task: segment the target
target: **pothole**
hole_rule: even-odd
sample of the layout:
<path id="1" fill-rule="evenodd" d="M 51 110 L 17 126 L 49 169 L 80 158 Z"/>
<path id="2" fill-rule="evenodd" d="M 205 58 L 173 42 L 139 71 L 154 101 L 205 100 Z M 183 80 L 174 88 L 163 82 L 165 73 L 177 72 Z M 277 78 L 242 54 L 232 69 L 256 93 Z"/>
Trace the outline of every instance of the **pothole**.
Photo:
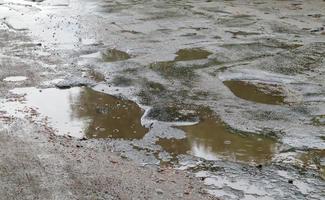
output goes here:
<path id="1" fill-rule="evenodd" d="M 212 53 L 203 49 L 199 48 L 190 48 L 188 49 L 181 49 L 177 52 L 176 53 L 177 57 L 173 60 L 176 61 L 184 61 L 197 60 L 209 58 L 207 57 L 212 54 Z"/>
<path id="2" fill-rule="evenodd" d="M 107 50 L 108 51 L 102 53 L 102 59 L 106 62 L 113 62 L 126 60 L 132 57 L 127 53 L 123 51 L 116 49 L 111 49 Z"/>
<path id="3" fill-rule="evenodd" d="M 165 122 L 190 122 L 194 123 L 194 122 L 198 121 L 197 112 L 190 109 L 184 108 L 183 109 L 179 107 L 173 106 L 157 106 L 155 107 L 154 107 L 148 112 L 147 117 L 153 119 L 154 119 Z"/>
<path id="4" fill-rule="evenodd" d="M 232 91 L 232 92 L 235 96 L 239 97 L 239 98 L 254 102 L 266 104 L 277 105 L 281 105 L 285 103 L 285 96 L 282 88 L 276 85 L 269 84 L 263 83 L 253 83 L 245 81 L 239 80 L 230 80 L 222 82 Z"/>
<path id="5" fill-rule="evenodd" d="M 319 149 L 317 150 L 310 150 L 306 152 L 301 153 L 299 157 L 299 158 L 303 163 L 303 165 L 305 168 L 309 167 L 313 167 L 320 172 L 321 177 L 325 180 L 325 151 L 324 149 L 320 150 Z"/>
<path id="6" fill-rule="evenodd" d="M 76 87 L 64 90 L 55 88 L 44 89 L 42 90 L 35 88 L 18 88 L 11 91 L 12 93 L 23 96 L 23 100 L 15 102 L 8 102 L 4 107 L 8 113 L 15 115 L 25 107 L 34 108 L 41 117 L 46 119 L 51 127 L 60 135 L 69 135 L 80 138 L 84 137 L 91 138 L 111 138 L 134 139 L 141 139 L 145 134 L 149 130 L 141 125 L 141 117 L 144 111 L 134 102 L 117 98 L 103 93 L 98 92 L 86 87 Z"/>
<path id="7" fill-rule="evenodd" d="M 165 77 L 169 79 L 174 79 L 185 80 L 187 81 L 195 78 L 196 74 L 195 73 L 195 67 L 191 66 L 188 66 L 178 65 L 178 62 L 185 61 L 192 61 L 206 59 L 213 53 L 200 48 L 190 48 L 188 49 L 181 49 L 176 52 L 176 56 L 174 60 L 170 61 L 164 61 L 152 63 L 149 66 L 151 69 L 158 72 Z"/>
<path id="8" fill-rule="evenodd" d="M 233 133 L 217 118 L 212 115 L 202 115 L 198 124 L 190 126 L 179 127 L 187 133 L 186 138 L 181 140 L 173 139 L 161 139 L 156 143 L 159 145 L 171 155 L 176 156 L 183 154 L 189 154 L 209 160 L 215 160 L 224 159 L 247 163 L 265 163 L 270 161 L 277 151 L 277 141 L 275 140 L 261 135 Z"/>

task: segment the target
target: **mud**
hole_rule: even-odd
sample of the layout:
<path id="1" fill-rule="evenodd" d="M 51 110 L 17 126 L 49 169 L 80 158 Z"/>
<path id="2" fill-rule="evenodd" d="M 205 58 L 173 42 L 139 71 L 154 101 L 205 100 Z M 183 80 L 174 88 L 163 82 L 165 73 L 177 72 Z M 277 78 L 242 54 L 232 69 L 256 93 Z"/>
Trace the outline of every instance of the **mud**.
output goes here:
<path id="1" fill-rule="evenodd" d="M 126 60 L 130 58 L 130 55 L 129 55 L 125 52 L 115 49 L 109 49 L 111 50 L 107 50 L 107 51 L 102 53 L 102 57 L 103 61 L 108 62 L 114 62 L 119 61 Z"/>
<path id="2" fill-rule="evenodd" d="M 94 181 L 103 176 L 111 166 L 108 161 L 102 169 L 101 164 L 108 152 L 114 151 L 133 162 L 118 165 L 116 176 L 134 174 L 139 171 L 124 172 L 124 166 L 139 165 L 158 169 L 161 163 L 196 174 L 206 186 L 205 190 L 222 199 L 322 199 L 324 195 L 323 164 L 324 156 L 321 152 L 325 149 L 324 136 L 325 93 L 324 70 L 325 41 L 323 13 L 325 6 L 323 1 L 228 1 L 131 1 L 73 0 L 47 1 L 0 0 L 0 65 L 1 123 L 10 133 L 6 148 L 0 148 L 5 156 L 5 174 L 11 174 L 10 167 L 33 169 L 32 162 L 18 159 L 27 155 L 43 165 L 55 169 L 65 169 L 55 173 L 69 177 L 61 180 L 77 187 L 71 187 L 72 193 L 57 193 L 47 196 L 37 189 L 44 187 L 43 181 L 31 181 L 38 178 L 50 183 L 57 183 L 52 188 L 66 187 L 65 183 L 53 181 L 53 170 L 46 170 L 43 176 L 31 173 L 22 185 L 24 190 L 20 194 L 32 199 L 38 194 L 42 197 L 64 199 L 84 194 L 86 187 L 104 199 L 111 198 L 94 189 L 109 183 L 105 180 Z M 61 93 L 58 104 L 67 105 L 74 120 L 81 121 L 92 118 L 97 138 L 90 133 L 91 140 L 81 141 L 71 137 L 71 148 L 56 135 L 55 126 L 28 103 L 28 96 L 14 94 L 9 91 L 33 86 L 32 94 L 46 93 L 46 102 L 52 94 Z M 137 136 L 132 137 L 130 132 L 121 135 L 108 133 L 101 135 L 96 130 L 110 130 L 106 120 L 116 124 L 117 120 L 110 118 L 99 97 L 116 107 L 120 100 L 132 111 L 131 116 L 125 117 L 119 128 L 131 126 L 130 121 L 136 121 Z M 174 192 L 166 193 L 173 188 L 166 186 L 163 192 L 149 188 L 142 190 L 139 184 L 132 182 L 131 190 L 126 190 L 123 179 L 116 179 L 124 183 L 108 193 L 121 198 L 123 191 L 136 191 L 133 197 L 157 199 L 157 193 L 162 194 L 161 199 L 176 198 L 181 192 L 185 198 L 189 192 L 179 188 Z M 80 145 L 74 142 L 86 142 L 91 152 L 96 161 L 85 159 L 80 169 L 77 160 L 69 151 L 80 152 Z M 67 93 L 81 86 L 92 88 L 87 95 L 80 93 L 73 103 L 86 109 L 82 111 L 67 102 Z M 7 196 L 19 190 L 20 171 L 10 180 L 0 186 Z M 196 111 L 202 107 L 210 109 L 213 117 L 203 117 Z M 53 159 L 39 160 L 37 155 L 45 149 L 50 151 L 43 156 L 55 155 Z M 25 81 L 3 81 L 8 77 L 26 76 Z M 139 174 L 140 182 L 151 180 L 149 173 Z M 196 189 L 188 198 L 205 199 L 199 194 Z M 19 157 L 15 152 L 26 151 L 32 147 L 31 153 Z M 201 154 L 194 153 L 194 144 L 200 145 Z M 19 108 L 25 100 L 26 105 L 10 116 L 9 112 Z M 61 144 L 60 151 L 56 152 L 51 146 Z M 28 125 L 47 127 L 46 131 L 40 127 L 33 129 Z M 4 185 L 14 182 L 9 191 Z M 207 134 L 214 129 L 220 134 Z M 80 135 L 84 136 L 88 132 L 84 129 Z M 177 178 L 187 180 L 184 174 Z M 20 124 L 21 120 L 27 120 L 29 125 L 25 123 Z M 178 186 L 183 187 L 185 182 L 181 181 Z M 254 144 L 261 148 L 250 148 Z M 43 136 L 44 140 L 33 139 Z M 53 87 L 69 89 L 65 91 Z M 96 106 L 101 107 L 98 114 Z M 81 175 L 88 174 L 85 179 Z"/>

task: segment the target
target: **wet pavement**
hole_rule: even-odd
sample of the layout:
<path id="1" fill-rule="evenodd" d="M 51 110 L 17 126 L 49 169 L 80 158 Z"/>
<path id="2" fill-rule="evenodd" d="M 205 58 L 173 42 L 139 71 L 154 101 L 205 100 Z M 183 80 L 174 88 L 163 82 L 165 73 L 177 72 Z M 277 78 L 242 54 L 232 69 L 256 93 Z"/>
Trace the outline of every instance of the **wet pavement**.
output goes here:
<path id="1" fill-rule="evenodd" d="M 0 0 L 0 68 L 1 119 L 7 124 L 14 118 L 31 117 L 35 123 L 46 123 L 59 135 L 69 135 L 81 138 L 103 139 L 117 151 L 141 164 L 156 165 L 162 163 L 201 172 L 202 179 L 210 188 L 210 192 L 222 199 L 321 199 L 324 195 L 324 133 L 325 97 L 324 67 L 325 45 L 324 17 L 325 2 L 319 0 L 312 3 L 297 1 L 184 1 L 151 2 L 145 1 L 107 1 L 97 0 L 23 1 Z M 209 113 L 199 113 L 202 107 L 208 109 Z"/>

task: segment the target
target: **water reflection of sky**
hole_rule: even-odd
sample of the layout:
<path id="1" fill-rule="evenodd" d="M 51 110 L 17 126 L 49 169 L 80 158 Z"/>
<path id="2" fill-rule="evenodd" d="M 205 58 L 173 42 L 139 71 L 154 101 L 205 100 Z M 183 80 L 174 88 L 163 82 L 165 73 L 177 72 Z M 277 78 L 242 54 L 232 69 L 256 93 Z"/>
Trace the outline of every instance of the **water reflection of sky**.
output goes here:
<path id="1" fill-rule="evenodd" d="M 15 114 L 18 110 L 22 110 L 23 107 L 37 108 L 37 112 L 41 114 L 42 118 L 46 118 L 50 126 L 56 130 L 58 134 L 63 135 L 67 134 L 79 138 L 85 136 L 92 138 L 104 138 L 108 137 L 129 139 L 138 138 L 142 138 L 147 131 L 148 130 L 141 125 L 142 110 L 134 103 L 130 101 L 125 101 L 93 90 L 88 88 L 74 88 L 63 90 L 53 88 L 41 90 L 36 88 L 21 88 L 12 90 L 12 92 L 21 95 L 25 94 L 24 103 L 16 102 L 10 106 L 12 111 L 11 114 Z"/>
<path id="2" fill-rule="evenodd" d="M 258 135 L 251 134 L 243 135 L 238 133 L 234 133 L 229 130 L 217 119 L 213 117 L 202 117 L 201 122 L 195 125 L 180 127 L 187 133 L 187 138 L 181 140 L 173 139 L 161 139 L 156 143 L 162 146 L 165 150 L 175 156 L 182 154 L 191 153 L 189 154 L 209 160 L 217 160 L 223 158 L 235 161 L 259 163 L 263 163 L 271 160 L 277 149 L 277 144 L 275 140 Z"/>

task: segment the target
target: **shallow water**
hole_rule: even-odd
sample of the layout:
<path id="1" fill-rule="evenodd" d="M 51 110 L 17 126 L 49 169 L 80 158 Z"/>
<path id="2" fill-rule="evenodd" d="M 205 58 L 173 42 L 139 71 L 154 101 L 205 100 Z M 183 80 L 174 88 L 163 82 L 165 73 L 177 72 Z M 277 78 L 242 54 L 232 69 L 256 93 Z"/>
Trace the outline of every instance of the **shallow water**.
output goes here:
<path id="1" fill-rule="evenodd" d="M 21 70 L 26 71 L 29 78 L 40 77 L 45 80 L 69 77 L 77 77 L 88 68 L 100 71 L 104 76 L 84 73 L 85 77 L 100 82 L 105 81 L 116 95 L 120 93 L 130 99 L 136 98 L 133 89 L 145 91 L 143 103 L 149 106 L 164 105 L 177 101 L 188 104 L 198 104 L 209 107 L 229 125 L 235 130 L 254 132 L 260 130 L 277 135 L 284 144 L 292 147 L 292 153 L 297 153 L 297 149 L 324 148 L 324 105 L 323 101 L 324 75 L 323 61 L 324 53 L 324 31 L 320 30 L 324 16 L 320 15 L 325 2 L 317 1 L 312 3 L 302 2 L 302 10 L 292 10 L 297 4 L 284 1 L 261 1 L 246 5 L 239 1 L 193 1 L 189 2 L 177 1 L 160 2 L 140 1 L 104 1 L 100 0 L 86 1 L 66 1 L 67 6 L 56 6 L 58 2 L 46 1 L 42 3 L 27 1 L 16 2 L 12 0 L 7 0 L 1 7 L 0 17 L 4 23 L 3 28 L 11 30 L 0 42 L 3 46 L 1 54 L 8 55 L 13 62 L 4 62 L 1 69 L 2 78 L 12 74 L 21 75 Z M 201 122 L 195 126 L 182 127 L 187 133 L 187 138 L 180 140 L 173 139 L 167 140 L 161 139 L 158 143 L 168 151 L 176 155 L 188 153 L 209 159 L 225 158 L 245 162 L 267 162 L 272 157 L 277 158 L 276 142 L 259 136 L 249 136 L 233 133 L 224 127 L 218 118 L 201 118 Z M 245 171 L 247 164 L 235 166 L 235 162 L 215 161 L 219 166 L 224 164 L 226 172 L 220 174 L 224 187 L 217 189 L 220 193 L 231 192 L 235 199 L 245 199 L 243 194 L 250 195 L 246 199 L 321 199 L 314 196 L 317 192 L 325 190 L 321 189 L 298 196 L 299 192 L 294 184 L 289 191 L 286 179 L 283 184 L 273 183 L 273 179 L 279 180 L 273 172 L 252 174 Z M 73 100 L 67 100 L 67 93 L 61 96 L 67 108 L 61 110 L 61 100 L 41 99 L 45 102 L 55 105 L 59 113 L 57 118 L 64 121 L 47 120 L 61 133 L 72 132 L 79 137 L 85 132 L 91 137 L 140 138 L 142 134 L 131 137 L 129 130 L 126 136 L 119 132 L 112 135 L 105 126 L 107 109 L 103 106 L 97 112 L 92 109 L 99 102 L 97 93 L 93 98 L 84 97 L 80 94 L 73 94 Z M 17 41 L 17 33 L 29 29 L 20 35 L 30 35 L 37 45 L 27 49 L 25 42 Z M 264 194 L 251 195 L 247 187 L 237 188 L 238 183 L 252 187 L 259 186 L 258 190 L 266 191 Z M 289 167 L 295 164 L 278 160 L 272 162 L 291 173 L 296 173 Z M 166 110 L 166 121 L 184 120 Z M 164 137 L 169 128 L 164 127 L 156 133 L 155 137 Z M 241 79 L 250 81 L 225 82 L 227 89 L 220 81 Z M 144 84 L 146 78 L 150 82 L 160 83 L 161 86 Z M 301 180 L 310 182 L 306 174 L 300 174 Z M 263 145 L 261 151 L 249 146 L 258 146 L 260 141 Z M 44 70 L 47 62 L 53 65 L 49 71 Z M 133 113 L 138 124 L 141 114 Z M 41 51 L 49 49 L 52 56 Z M 252 102 L 243 104 L 240 98 Z M 293 106 L 285 106 L 286 102 L 292 102 Z M 114 140 L 114 148 L 118 142 L 129 142 Z M 127 152 L 124 146 L 118 151 Z M 154 116 L 157 120 L 164 121 L 164 117 L 159 118 Z M 282 159 L 290 162 L 290 156 Z M 311 156 L 312 160 L 317 161 L 318 157 Z M 127 128 L 130 123 L 122 121 Z M 265 106 L 264 104 L 278 105 L 280 106 Z M 282 92 L 280 86 L 289 93 Z M 71 129 L 74 125 L 81 128 Z M 114 85 L 124 88 L 116 89 Z M 152 68 L 146 68 L 151 63 Z M 86 104 L 82 99 L 88 99 Z M 221 200 L 223 195 L 217 195 Z M 36 79 L 35 86 L 39 85 Z M 232 199 L 228 196 L 223 199 Z M 317 188 L 311 184 L 311 188 Z M 99 125 L 92 120 L 98 121 Z"/>
<path id="2" fill-rule="evenodd" d="M 176 61 L 185 61 L 196 60 L 209 58 L 207 57 L 212 54 L 212 53 L 203 49 L 199 48 L 193 48 L 189 49 L 181 49 L 177 52 L 176 53 L 177 57 L 173 60 Z"/>
<path id="3" fill-rule="evenodd" d="M 314 166 L 319 170 L 320 174 L 325 181 L 325 150 L 309 150 L 308 152 L 304 152 L 300 154 L 299 159 L 304 163 L 302 164 L 306 167 L 310 166 Z"/>
<path id="4" fill-rule="evenodd" d="M 132 57 L 127 53 L 123 51 L 115 49 L 111 49 L 107 50 L 108 51 L 102 53 L 102 59 L 106 62 L 113 62 L 126 60 Z"/>
<path id="5" fill-rule="evenodd" d="M 177 66 L 178 62 L 187 61 L 191 61 L 200 60 L 208 58 L 208 56 L 212 54 L 212 53 L 206 50 L 199 48 L 190 48 L 188 49 L 181 49 L 176 52 L 176 57 L 173 59 L 175 60 L 157 62 L 150 64 L 150 68 L 153 70 L 158 72 L 165 77 L 170 79 L 171 78 L 175 78 L 181 80 L 185 80 L 187 81 L 192 79 L 195 77 L 195 73 L 193 68 L 186 66 Z"/>
<path id="6" fill-rule="evenodd" d="M 277 150 L 277 144 L 276 140 L 258 135 L 248 134 L 250 135 L 235 133 L 231 132 L 222 122 L 215 117 L 211 116 L 202 116 L 200 122 L 196 125 L 180 127 L 188 134 L 186 138 L 181 140 L 173 139 L 161 139 L 156 143 L 163 147 L 163 149 L 175 156 L 188 153 L 195 156 L 210 160 L 217 160 L 221 158 L 236 161 L 248 163 L 265 163 L 271 160 Z"/>
<path id="7" fill-rule="evenodd" d="M 254 84 L 244 81 L 237 81 L 232 80 L 228 81 L 224 81 L 224 84 L 238 97 L 249 101 L 266 104 L 279 105 L 284 104 L 284 100 L 285 98 L 278 89 L 275 85 L 260 84 Z"/>
<path id="8" fill-rule="evenodd" d="M 133 102 L 121 99 L 101 93 L 85 87 L 76 87 L 71 89 L 62 90 L 55 88 L 41 90 L 36 88 L 20 88 L 12 90 L 13 93 L 20 94 L 25 94 L 24 104 L 29 107 L 37 108 L 37 112 L 46 117 L 52 126 L 56 130 L 58 134 L 62 135 L 66 134 L 77 137 L 98 138 L 118 138 L 129 139 L 142 138 L 147 131 L 147 129 L 142 126 L 140 119 L 143 113 L 143 111 Z"/>

